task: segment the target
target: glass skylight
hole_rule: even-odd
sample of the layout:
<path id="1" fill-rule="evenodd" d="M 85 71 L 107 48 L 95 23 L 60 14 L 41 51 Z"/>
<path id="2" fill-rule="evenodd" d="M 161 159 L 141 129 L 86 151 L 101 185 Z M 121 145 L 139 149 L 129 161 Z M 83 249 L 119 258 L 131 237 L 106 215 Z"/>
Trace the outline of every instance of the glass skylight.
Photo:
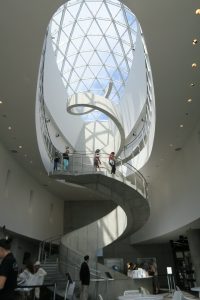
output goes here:
<path id="1" fill-rule="evenodd" d="M 79 92 L 91 92 L 103 96 L 110 82 L 112 82 L 112 90 L 109 99 L 115 103 L 119 103 L 124 91 L 125 84 L 132 64 L 137 30 L 137 21 L 135 16 L 127 7 L 117 0 L 71 0 L 58 9 L 52 18 L 51 27 L 51 34 L 58 67 L 69 96 Z M 103 119 L 102 114 L 94 111 L 84 118 L 90 118 L 91 116 Z"/>

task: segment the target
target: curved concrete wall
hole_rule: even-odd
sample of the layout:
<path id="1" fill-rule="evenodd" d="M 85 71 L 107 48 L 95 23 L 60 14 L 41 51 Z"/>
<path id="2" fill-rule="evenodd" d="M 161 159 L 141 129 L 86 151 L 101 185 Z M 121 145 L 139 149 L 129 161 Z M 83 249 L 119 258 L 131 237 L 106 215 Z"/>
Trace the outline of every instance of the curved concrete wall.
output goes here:
<path id="1" fill-rule="evenodd" d="M 149 220 L 141 230 L 131 236 L 131 244 L 136 243 L 158 237 L 180 228 L 187 224 L 188 224 L 199 218 L 200 204 L 199 198 L 200 192 L 199 177 L 200 163 L 200 159 L 199 155 L 200 151 L 200 122 L 194 130 L 193 133 L 181 151 L 177 152 L 175 159 L 171 163 L 171 164 L 160 169 L 160 174 L 149 184 L 151 207 L 151 215 Z"/>
<path id="2" fill-rule="evenodd" d="M 7 229 L 32 238 L 42 240 L 59 234 L 63 232 L 63 213 L 64 205 L 63 201 L 57 198 L 43 188 L 34 178 L 29 175 L 23 167 L 21 167 L 8 151 L 0 144 L 0 166 L 1 164 L 0 173 L 0 226 L 5 225 Z M 17 156 L 21 154 L 13 154 Z"/>

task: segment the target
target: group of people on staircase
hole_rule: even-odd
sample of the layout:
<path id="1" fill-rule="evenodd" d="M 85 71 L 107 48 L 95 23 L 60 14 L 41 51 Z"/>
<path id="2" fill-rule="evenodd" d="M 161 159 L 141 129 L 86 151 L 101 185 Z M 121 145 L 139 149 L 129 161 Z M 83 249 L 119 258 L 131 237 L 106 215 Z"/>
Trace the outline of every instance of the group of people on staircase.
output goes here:
<path id="1" fill-rule="evenodd" d="M 116 170 L 116 163 L 115 152 L 111 152 L 108 159 L 109 164 L 111 167 L 111 174 L 115 174 Z M 97 170 L 95 171 L 100 170 L 100 163 L 101 165 L 100 156 L 100 151 L 98 148 L 95 152 L 94 159 L 94 165 L 96 169 Z"/>
<path id="2" fill-rule="evenodd" d="M 66 146 L 65 151 L 62 155 L 63 163 L 63 171 L 67 171 L 68 170 L 69 162 L 69 148 L 70 147 Z M 116 170 L 116 163 L 115 152 L 111 152 L 108 159 L 109 164 L 111 167 L 111 174 L 115 174 Z M 100 149 L 96 149 L 95 151 L 94 158 L 94 166 L 96 171 L 100 170 L 101 161 L 100 158 Z M 57 171 L 61 158 L 61 157 L 58 152 L 55 152 L 54 159 L 54 171 Z"/>

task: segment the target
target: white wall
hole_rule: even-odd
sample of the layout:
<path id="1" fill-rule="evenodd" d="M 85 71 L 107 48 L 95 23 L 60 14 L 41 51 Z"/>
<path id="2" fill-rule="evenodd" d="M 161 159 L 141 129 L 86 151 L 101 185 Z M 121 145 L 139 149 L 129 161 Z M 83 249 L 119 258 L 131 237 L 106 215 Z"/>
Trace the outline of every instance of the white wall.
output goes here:
<path id="1" fill-rule="evenodd" d="M 136 123 L 146 101 L 147 90 L 146 75 L 146 71 L 144 53 L 141 37 L 140 31 L 138 30 L 135 48 L 134 55 L 133 63 L 130 71 L 124 95 L 120 104 L 120 108 L 123 119 L 123 124 L 125 132 L 125 136 L 127 136 L 133 128 Z"/>
<path id="2" fill-rule="evenodd" d="M 142 229 L 135 234 L 131 236 L 131 243 L 135 243 L 157 237 L 178 229 L 200 217 L 200 203 L 199 199 L 200 191 L 200 186 L 199 181 L 200 175 L 200 123 L 199 123 L 187 141 L 187 142 L 181 151 L 177 152 L 176 156 L 167 169 L 161 169 L 158 177 L 154 181 L 150 183 L 151 207 L 151 215 L 149 220 Z"/>
<path id="3" fill-rule="evenodd" d="M 64 205 L 63 201 L 57 198 L 46 191 L 25 171 L 5 148 L 0 143 L 0 166 L 1 164 L 0 173 L 0 225 L 6 225 L 6 228 L 17 233 L 37 239 L 42 240 L 52 236 L 54 236 L 63 232 L 63 217 Z"/>
<path id="4" fill-rule="evenodd" d="M 55 121 L 58 127 L 62 133 L 69 141 L 73 148 L 76 143 L 80 132 L 84 123 L 81 117 L 77 117 L 69 114 L 66 110 L 67 98 L 67 94 L 62 81 L 61 76 L 57 67 L 56 59 L 53 51 L 51 39 L 47 38 L 47 43 L 45 60 L 44 79 L 44 99 L 47 106 L 52 117 Z"/>

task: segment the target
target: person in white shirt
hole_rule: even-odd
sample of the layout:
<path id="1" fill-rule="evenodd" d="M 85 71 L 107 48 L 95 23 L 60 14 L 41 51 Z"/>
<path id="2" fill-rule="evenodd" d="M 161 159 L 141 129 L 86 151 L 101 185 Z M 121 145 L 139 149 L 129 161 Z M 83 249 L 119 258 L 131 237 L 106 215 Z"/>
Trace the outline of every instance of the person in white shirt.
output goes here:
<path id="1" fill-rule="evenodd" d="M 41 263 L 38 261 L 36 261 L 34 265 L 34 271 L 35 271 L 34 275 L 36 280 L 36 285 L 43 285 L 45 276 L 47 275 L 47 272 L 41 267 Z M 35 297 L 36 299 L 40 299 L 40 288 L 38 287 L 36 288 L 35 289 Z"/>

